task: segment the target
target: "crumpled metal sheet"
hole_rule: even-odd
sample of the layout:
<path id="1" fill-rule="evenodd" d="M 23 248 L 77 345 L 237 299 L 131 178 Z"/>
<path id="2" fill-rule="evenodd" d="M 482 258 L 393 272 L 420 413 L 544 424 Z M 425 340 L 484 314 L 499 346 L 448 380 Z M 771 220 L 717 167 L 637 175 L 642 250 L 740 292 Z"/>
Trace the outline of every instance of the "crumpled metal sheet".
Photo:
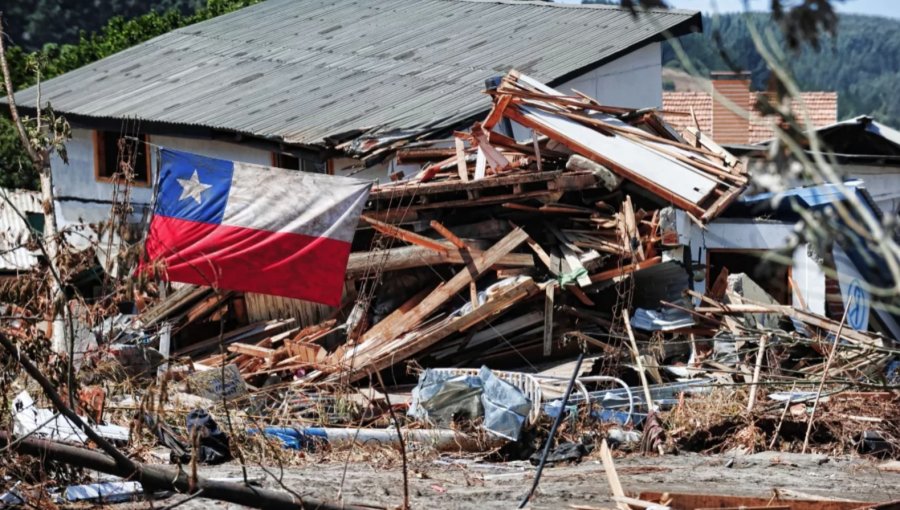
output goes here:
<path id="1" fill-rule="evenodd" d="M 409 416 L 441 426 L 448 426 L 455 418 L 464 417 L 470 419 L 484 417 L 483 426 L 487 431 L 504 438 L 514 441 L 518 439 L 522 427 L 531 409 L 531 401 L 518 388 L 494 375 L 488 367 L 483 366 L 476 375 L 454 375 L 449 373 L 427 369 L 420 376 L 419 382 L 412 392 L 412 403 L 408 412 Z"/>

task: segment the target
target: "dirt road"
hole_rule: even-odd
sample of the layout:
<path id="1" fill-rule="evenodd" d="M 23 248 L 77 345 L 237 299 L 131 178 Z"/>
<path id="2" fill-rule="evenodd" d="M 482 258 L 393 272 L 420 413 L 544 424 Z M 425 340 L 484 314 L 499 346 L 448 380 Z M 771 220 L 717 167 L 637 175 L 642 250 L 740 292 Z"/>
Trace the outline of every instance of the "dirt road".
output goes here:
<path id="1" fill-rule="evenodd" d="M 878 470 L 878 461 L 856 458 L 831 458 L 819 455 L 782 454 L 768 452 L 754 455 L 725 455 L 707 456 L 688 454 L 648 457 L 633 456 L 615 460 L 620 477 L 627 492 L 654 491 L 715 493 L 731 495 L 771 496 L 774 488 L 836 498 L 875 501 L 900 499 L 900 473 Z M 413 509 L 513 509 L 531 484 L 534 468 L 526 462 L 492 464 L 443 458 L 413 461 L 410 467 L 410 490 Z M 545 469 L 538 494 L 531 508 L 540 509 L 568 508 L 570 504 L 613 507 L 602 466 L 598 460 L 588 459 L 580 464 Z M 344 502 L 398 506 L 402 500 L 402 481 L 399 467 L 375 466 L 357 462 L 349 465 L 343 488 Z M 337 461 L 288 469 L 283 474 L 284 484 L 302 495 L 333 500 L 338 497 L 344 466 Z M 237 508 L 226 504 L 196 499 L 181 505 L 182 509 Z M 240 469 L 232 464 L 207 469 L 215 476 L 240 476 Z M 251 477 L 266 476 L 258 467 L 250 470 Z M 275 488 L 279 485 L 268 476 L 263 486 Z M 161 503 L 170 504 L 180 501 L 185 496 L 174 496 Z"/>

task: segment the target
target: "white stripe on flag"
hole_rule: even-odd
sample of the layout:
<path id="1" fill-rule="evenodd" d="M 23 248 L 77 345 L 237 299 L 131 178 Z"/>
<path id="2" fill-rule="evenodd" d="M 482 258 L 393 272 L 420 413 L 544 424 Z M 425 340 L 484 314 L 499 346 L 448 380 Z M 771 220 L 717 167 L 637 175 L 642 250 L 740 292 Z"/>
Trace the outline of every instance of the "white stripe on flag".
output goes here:
<path id="1" fill-rule="evenodd" d="M 356 179 L 298 171 L 294 171 L 238 162 L 234 162 L 233 178 L 222 222 L 226 225 L 278 232 L 293 233 L 316 237 L 325 237 L 340 241 L 351 242 L 359 217 L 364 206 L 372 183 Z"/>

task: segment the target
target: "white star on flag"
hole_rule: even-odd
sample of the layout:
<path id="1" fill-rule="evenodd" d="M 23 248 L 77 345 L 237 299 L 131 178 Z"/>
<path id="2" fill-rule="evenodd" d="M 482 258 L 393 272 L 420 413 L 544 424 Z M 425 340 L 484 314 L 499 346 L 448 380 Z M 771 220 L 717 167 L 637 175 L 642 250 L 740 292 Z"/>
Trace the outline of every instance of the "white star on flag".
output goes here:
<path id="1" fill-rule="evenodd" d="M 196 169 L 195 169 L 191 178 L 187 179 L 178 178 L 177 180 L 182 187 L 182 192 L 179 201 L 189 198 L 193 198 L 197 204 L 201 204 L 201 194 L 206 190 L 212 187 L 211 185 L 201 183 Z"/>

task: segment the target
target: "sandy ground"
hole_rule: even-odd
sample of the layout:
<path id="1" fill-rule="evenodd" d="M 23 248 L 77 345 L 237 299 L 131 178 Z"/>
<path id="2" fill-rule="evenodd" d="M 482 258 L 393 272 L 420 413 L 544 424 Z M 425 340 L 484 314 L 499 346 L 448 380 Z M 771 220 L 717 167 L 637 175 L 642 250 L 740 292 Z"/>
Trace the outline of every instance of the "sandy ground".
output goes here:
<path id="1" fill-rule="evenodd" d="M 857 458 L 831 458 L 820 455 L 783 454 L 768 452 L 752 455 L 710 455 L 686 454 L 651 457 L 630 456 L 615 461 L 625 492 L 656 491 L 706 493 L 770 497 L 775 489 L 795 491 L 813 495 L 873 502 L 900 499 L 900 473 L 878 469 L 879 461 Z M 535 469 L 526 462 L 492 464 L 446 459 L 413 461 L 410 467 L 410 492 L 413 509 L 514 509 L 531 484 Z M 546 468 L 537 494 L 530 508 L 541 509 L 569 508 L 570 503 L 600 507 L 613 507 L 602 466 L 598 460 L 588 459 L 580 464 Z M 365 503 L 395 508 L 402 502 L 402 481 L 400 468 L 350 463 L 343 489 L 343 500 L 348 503 Z M 283 483 L 299 494 L 334 501 L 339 495 L 344 465 L 337 461 L 284 470 Z M 182 509 L 239 508 L 225 503 L 196 499 L 177 506 Z M 240 469 L 234 464 L 204 469 L 211 476 L 240 476 Z M 185 496 L 175 495 L 153 504 L 155 508 L 180 502 Z M 262 485 L 268 488 L 278 488 L 278 483 L 268 476 Z M 250 468 L 250 477 L 267 477 L 259 468 Z"/>

